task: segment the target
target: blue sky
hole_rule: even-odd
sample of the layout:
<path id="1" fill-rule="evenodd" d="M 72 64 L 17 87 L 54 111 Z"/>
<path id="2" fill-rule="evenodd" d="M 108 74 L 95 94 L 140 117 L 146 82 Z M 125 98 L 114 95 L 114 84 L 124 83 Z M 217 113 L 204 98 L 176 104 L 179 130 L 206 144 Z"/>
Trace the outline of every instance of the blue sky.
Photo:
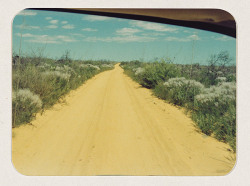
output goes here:
<path id="1" fill-rule="evenodd" d="M 215 54 L 225 50 L 229 52 L 235 63 L 236 55 L 236 40 L 228 36 L 211 32 L 188 28 L 170 25 L 147 22 L 90 15 L 58 12 L 31 10 L 23 10 L 14 17 L 13 24 L 13 51 L 18 53 L 20 46 L 20 40 L 22 35 L 21 49 L 23 54 L 28 54 L 37 53 L 43 49 L 44 51 L 43 55 L 47 57 L 59 59 L 66 50 L 70 50 L 70 56 L 75 59 L 88 59 L 97 60 L 101 59 L 119 61 L 127 61 L 140 59 L 144 61 L 150 61 L 156 58 L 171 58 L 176 63 L 187 64 L 192 62 L 192 52 L 193 54 L 193 63 L 206 64 L 207 60 L 211 54 Z"/>

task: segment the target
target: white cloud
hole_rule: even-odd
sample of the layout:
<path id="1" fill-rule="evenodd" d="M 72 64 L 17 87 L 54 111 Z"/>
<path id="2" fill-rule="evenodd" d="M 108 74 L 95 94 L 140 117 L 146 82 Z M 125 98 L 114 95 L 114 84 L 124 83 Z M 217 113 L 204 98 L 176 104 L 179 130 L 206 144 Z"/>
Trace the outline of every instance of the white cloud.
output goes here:
<path id="1" fill-rule="evenodd" d="M 125 28 L 127 27 L 120 29 L 116 30 L 115 35 L 116 36 L 110 37 L 103 37 L 105 38 L 97 37 L 87 37 L 83 40 L 89 42 L 117 42 L 121 43 L 136 42 L 150 42 L 156 40 L 157 38 L 149 36 L 139 36 L 135 35 L 136 33 L 141 32 L 141 30 L 132 28 Z"/>
<path id="2" fill-rule="evenodd" d="M 212 38 L 219 41 L 228 41 L 232 40 L 232 38 L 228 36 L 222 35 L 224 36 L 219 37 L 215 37 L 213 36 Z"/>
<path id="3" fill-rule="evenodd" d="M 127 28 L 124 28 L 116 30 L 116 34 L 121 35 L 132 35 L 136 33 L 141 32 L 139 29 Z"/>
<path id="4" fill-rule="evenodd" d="M 58 20 L 53 20 L 49 21 L 51 24 L 57 24 L 58 22 Z"/>
<path id="5" fill-rule="evenodd" d="M 70 33 L 70 35 L 80 37 L 86 37 L 82 34 L 76 33 Z"/>
<path id="6" fill-rule="evenodd" d="M 133 42 L 148 42 L 156 40 L 156 38 L 151 37 L 147 37 L 131 35 L 129 36 L 122 36 L 108 37 L 104 38 L 92 37 L 88 37 L 83 41 L 94 42 L 100 41 L 103 42 L 118 42 L 122 43 Z"/>
<path id="7" fill-rule="evenodd" d="M 180 37 L 168 37 L 164 39 L 167 41 L 172 41 L 183 42 L 187 42 L 196 40 L 200 40 L 199 36 L 195 35 L 190 35 L 190 36 L 182 38 Z"/>
<path id="8" fill-rule="evenodd" d="M 47 28 L 54 29 L 58 28 L 58 26 L 56 25 L 49 25 L 45 27 Z"/>
<path id="9" fill-rule="evenodd" d="M 176 28 L 168 27 L 164 25 L 156 23 L 152 23 L 143 21 L 136 21 L 132 20 L 134 21 L 130 21 L 129 24 L 135 27 L 139 27 L 144 29 L 147 30 L 152 30 L 162 32 L 174 32 L 178 30 Z"/>
<path id="10" fill-rule="evenodd" d="M 67 24 L 67 25 L 62 26 L 62 28 L 67 29 L 74 29 L 75 28 L 74 25 Z"/>
<path id="11" fill-rule="evenodd" d="M 24 10 L 20 12 L 16 15 L 22 15 L 29 16 L 33 16 L 37 15 L 37 12 L 32 11 L 28 10 Z"/>
<path id="12" fill-rule="evenodd" d="M 143 33 L 140 35 L 147 36 L 164 36 L 167 34 L 160 32 L 162 33 L 156 32 L 152 32 L 154 33 Z"/>
<path id="13" fill-rule="evenodd" d="M 87 15 L 83 17 L 82 20 L 85 20 L 93 22 L 94 21 L 104 21 L 114 19 L 110 17 L 101 16 L 91 15 Z"/>
<path id="14" fill-rule="evenodd" d="M 199 36 L 195 34 L 189 36 L 186 38 L 193 40 L 200 40 Z"/>
<path id="15" fill-rule="evenodd" d="M 25 34 L 18 33 L 14 34 L 17 36 L 28 37 L 34 37 L 34 35 L 29 33 L 23 33 Z"/>
<path id="16" fill-rule="evenodd" d="M 40 27 L 38 26 L 34 26 L 23 24 L 19 25 L 16 25 L 16 27 L 22 29 L 26 29 L 30 30 L 33 29 L 40 29 Z"/>
<path id="17" fill-rule="evenodd" d="M 56 44 L 66 42 L 74 42 L 78 41 L 73 37 L 72 36 L 60 35 L 55 36 L 41 35 L 36 35 L 28 33 L 24 33 L 22 36 L 22 37 L 28 39 L 24 41 L 27 41 L 25 42 L 40 43 L 47 43 Z M 22 34 L 18 33 L 15 35 L 19 36 Z"/>
<path id="18" fill-rule="evenodd" d="M 44 19 L 49 20 L 53 19 L 51 18 L 53 17 L 47 17 Z"/>
<path id="19" fill-rule="evenodd" d="M 67 21 L 61 21 L 61 24 L 67 24 L 69 22 Z"/>
<path id="20" fill-rule="evenodd" d="M 31 39 L 27 40 L 24 41 L 34 43 L 50 44 L 56 44 L 61 42 L 57 40 L 56 41 L 55 37 L 50 36 L 46 35 L 32 35 Z"/>
<path id="21" fill-rule="evenodd" d="M 99 31 L 96 29 L 89 28 L 85 28 L 81 30 L 84 31 L 92 32 Z"/>
<path id="22" fill-rule="evenodd" d="M 198 34 L 198 31 L 196 30 L 193 31 L 187 30 L 182 31 L 185 33 L 196 34 Z"/>
<path id="23" fill-rule="evenodd" d="M 60 35 L 56 36 L 56 38 L 61 40 L 65 42 L 75 42 L 76 40 L 75 39 L 68 36 L 63 35 Z"/>
<path id="24" fill-rule="evenodd" d="M 46 39 L 42 38 L 37 38 L 35 39 L 27 40 L 27 42 L 35 43 L 48 44 L 56 44 L 61 43 L 52 39 L 44 38 Z"/>

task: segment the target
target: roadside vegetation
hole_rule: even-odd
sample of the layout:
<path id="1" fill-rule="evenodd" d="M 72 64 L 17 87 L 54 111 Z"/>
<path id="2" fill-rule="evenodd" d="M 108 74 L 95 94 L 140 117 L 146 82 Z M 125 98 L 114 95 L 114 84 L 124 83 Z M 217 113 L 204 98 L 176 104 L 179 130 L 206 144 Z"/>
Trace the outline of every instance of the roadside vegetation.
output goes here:
<path id="1" fill-rule="evenodd" d="M 185 65 L 175 64 L 169 59 L 165 59 L 148 63 L 139 61 L 123 62 L 120 64 L 126 74 L 134 80 L 144 87 L 151 89 L 156 96 L 172 104 L 184 107 L 190 112 L 193 120 L 203 133 L 210 135 L 221 141 L 228 143 L 235 152 L 236 150 L 236 67 L 231 64 L 232 59 L 227 51 L 223 51 L 219 53 L 211 56 L 208 60 L 208 65 L 193 64 Z"/>
<path id="2" fill-rule="evenodd" d="M 12 66 L 12 127 L 16 127 L 22 124 L 30 123 L 38 112 L 42 112 L 46 109 L 52 106 L 71 90 L 78 88 L 81 85 L 87 80 L 99 73 L 108 70 L 113 69 L 114 63 L 107 61 L 83 61 L 70 59 L 69 53 L 67 50 L 64 55 L 59 60 L 55 60 L 43 57 L 30 57 L 28 56 L 19 58 L 17 55 L 13 55 Z"/>

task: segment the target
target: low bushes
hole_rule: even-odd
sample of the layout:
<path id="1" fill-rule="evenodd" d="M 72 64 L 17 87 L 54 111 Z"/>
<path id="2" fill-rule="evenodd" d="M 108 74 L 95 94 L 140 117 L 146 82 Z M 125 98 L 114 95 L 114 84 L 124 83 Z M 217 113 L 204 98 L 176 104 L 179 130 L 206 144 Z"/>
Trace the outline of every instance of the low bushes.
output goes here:
<path id="1" fill-rule="evenodd" d="M 25 123 L 29 123 L 34 117 L 34 114 L 40 110 L 42 106 L 42 102 L 39 96 L 33 93 L 28 89 L 20 89 L 18 90 L 13 92 L 12 99 L 12 123 L 16 124 L 14 125 L 16 126 L 21 124 L 25 122 Z"/>
<path id="2" fill-rule="evenodd" d="M 170 78 L 178 76 L 178 70 L 173 64 L 161 63 L 151 63 L 153 64 L 149 64 L 145 67 L 144 71 L 138 74 L 138 78 L 141 85 L 147 88 L 155 88 L 155 86 L 159 83 L 169 79 Z"/>
<path id="3" fill-rule="evenodd" d="M 172 78 L 155 89 L 155 95 L 159 97 L 167 100 L 172 103 L 177 105 L 184 106 L 189 103 L 193 103 L 195 94 L 196 95 L 199 94 L 204 87 L 202 84 L 194 80 L 188 80 L 183 77 L 179 78 Z"/>
<path id="4" fill-rule="evenodd" d="M 156 87 L 160 82 L 164 82 L 170 78 L 177 77 L 179 74 L 179 70 L 173 64 L 162 62 L 155 62 L 153 63 L 133 63 L 131 66 L 126 63 L 123 63 L 120 65 L 124 67 L 125 73 L 132 77 L 132 78 L 138 82 L 144 87 L 149 88 L 151 89 Z"/>
<path id="5" fill-rule="evenodd" d="M 43 62 L 39 62 L 39 66 L 32 63 L 32 58 L 22 58 L 23 64 L 13 64 L 12 83 L 13 90 L 12 111 L 12 126 L 15 127 L 21 124 L 30 122 L 38 111 L 43 110 L 50 107 L 56 103 L 59 99 L 71 90 L 78 87 L 88 79 L 99 73 L 103 71 L 113 69 L 113 63 L 107 62 L 104 63 L 92 61 L 86 61 L 88 62 L 80 61 L 60 62 L 46 59 L 45 58 Z M 35 104 L 34 100 L 40 100 L 39 104 Z"/>
<path id="6" fill-rule="evenodd" d="M 222 82 L 216 86 L 212 86 L 209 88 L 204 88 L 201 94 L 195 96 L 194 105 L 194 111 L 192 112 L 192 116 L 194 120 L 202 131 L 203 132 L 208 135 L 214 134 L 215 137 L 220 140 L 229 143 L 235 151 L 236 125 L 236 84 L 233 82 Z"/>
<path id="7" fill-rule="evenodd" d="M 235 80 L 234 67 L 206 66 L 195 65 L 191 68 L 189 64 L 185 70 L 185 65 L 177 65 L 166 63 L 144 63 L 134 62 L 132 63 L 123 63 L 120 65 L 124 68 L 124 72 L 144 87 L 152 89 L 156 96 L 169 102 L 176 105 L 183 106 L 189 110 L 193 119 L 202 132 L 208 135 L 212 135 L 219 140 L 229 143 L 235 152 L 236 148 L 236 85 Z M 191 73 L 187 69 L 192 69 Z M 185 75 L 185 77 L 181 77 L 181 75 Z M 214 70 L 210 72 L 211 69 Z"/>

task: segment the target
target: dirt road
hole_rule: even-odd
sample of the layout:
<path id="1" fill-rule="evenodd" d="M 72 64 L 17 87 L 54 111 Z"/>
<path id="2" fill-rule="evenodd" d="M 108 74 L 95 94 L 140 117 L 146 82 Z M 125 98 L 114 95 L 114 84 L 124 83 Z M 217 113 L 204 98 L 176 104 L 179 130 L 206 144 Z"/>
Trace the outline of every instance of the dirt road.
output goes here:
<path id="1" fill-rule="evenodd" d="M 42 116 L 38 115 L 36 120 L 31 123 L 34 125 L 25 125 L 13 130 L 12 152 L 13 164 L 20 173 L 27 175 L 224 175 L 230 172 L 234 165 L 235 159 L 234 155 L 227 150 L 229 146 L 214 139 L 197 132 L 190 118 L 185 115 L 183 111 L 152 96 L 150 90 L 141 87 L 124 74 L 122 69 L 117 64 L 114 70 L 104 72 L 94 77 L 75 91 L 71 92 L 66 98 L 66 104 L 58 104 L 52 109 L 45 112 Z"/>

